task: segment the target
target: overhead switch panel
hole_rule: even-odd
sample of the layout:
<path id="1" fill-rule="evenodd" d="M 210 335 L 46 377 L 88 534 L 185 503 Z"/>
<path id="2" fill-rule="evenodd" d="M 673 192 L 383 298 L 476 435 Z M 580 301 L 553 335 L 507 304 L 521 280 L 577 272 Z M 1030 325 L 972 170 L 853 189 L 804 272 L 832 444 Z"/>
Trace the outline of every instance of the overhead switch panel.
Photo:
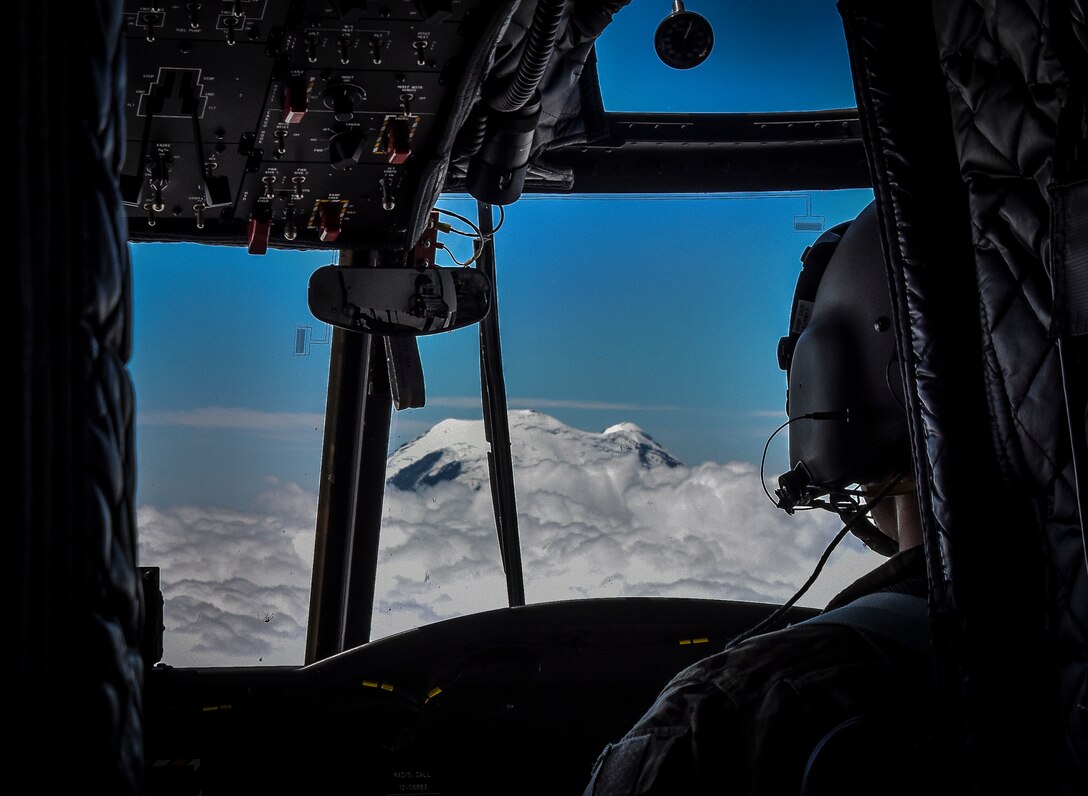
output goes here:
<path id="1" fill-rule="evenodd" d="M 126 124 L 128 139 L 120 186 L 132 239 L 245 244 L 254 253 L 269 245 L 296 248 L 412 248 L 414 195 L 423 188 L 423 165 L 432 162 L 444 137 L 454 95 L 495 7 L 480 0 L 344 0 L 237 0 L 233 2 L 124 3 L 128 57 Z"/>

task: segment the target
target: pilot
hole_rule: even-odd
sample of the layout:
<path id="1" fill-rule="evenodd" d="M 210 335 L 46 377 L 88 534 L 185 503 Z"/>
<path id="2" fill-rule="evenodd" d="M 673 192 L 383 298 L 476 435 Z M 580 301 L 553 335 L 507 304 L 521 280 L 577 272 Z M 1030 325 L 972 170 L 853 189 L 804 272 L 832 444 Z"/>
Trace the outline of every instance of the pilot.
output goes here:
<path id="1" fill-rule="evenodd" d="M 713 793 L 741 794 L 904 793 L 934 786 L 925 769 L 934 690 L 925 566 L 889 289 L 874 204 L 852 221 L 825 232 L 806 254 L 794 301 L 790 332 L 779 344 L 779 360 L 787 374 L 791 471 L 779 479 L 778 503 L 785 510 L 819 506 L 840 512 L 847 528 L 890 558 L 836 596 L 819 616 L 772 632 L 748 632 L 734 638 L 724 650 L 685 669 L 669 683 L 646 713 L 622 739 L 606 748 L 596 762 L 586 795 Z"/>

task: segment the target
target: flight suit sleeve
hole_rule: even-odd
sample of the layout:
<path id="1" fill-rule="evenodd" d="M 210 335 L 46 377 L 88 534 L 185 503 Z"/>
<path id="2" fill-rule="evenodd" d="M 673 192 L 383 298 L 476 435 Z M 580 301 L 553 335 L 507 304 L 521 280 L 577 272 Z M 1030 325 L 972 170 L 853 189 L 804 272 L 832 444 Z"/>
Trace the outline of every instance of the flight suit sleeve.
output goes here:
<path id="1" fill-rule="evenodd" d="M 584 796 L 623 796 L 686 793 L 721 792 L 721 780 L 717 778 L 717 786 L 705 781 L 707 772 L 728 769 L 738 761 L 731 761 L 730 747 L 737 749 L 739 728 L 735 705 L 698 664 L 677 677 L 658 697 L 653 706 L 620 741 L 608 745 L 597 760 Z"/>

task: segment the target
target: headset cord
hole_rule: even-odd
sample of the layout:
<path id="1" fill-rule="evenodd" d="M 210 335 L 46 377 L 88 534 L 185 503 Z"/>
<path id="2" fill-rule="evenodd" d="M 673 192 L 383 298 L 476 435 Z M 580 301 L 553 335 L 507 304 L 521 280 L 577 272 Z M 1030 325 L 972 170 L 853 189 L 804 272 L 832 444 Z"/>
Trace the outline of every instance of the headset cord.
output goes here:
<path id="1" fill-rule="evenodd" d="M 736 636 L 727 643 L 724 649 L 728 650 L 773 626 L 782 618 L 807 591 L 815 581 L 832 552 L 852 529 L 899 484 L 903 477 L 902 475 L 891 480 L 863 507 L 859 508 L 832 540 L 823 553 L 811 575 L 792 597 L 768 616 L 749 629 Z"/>

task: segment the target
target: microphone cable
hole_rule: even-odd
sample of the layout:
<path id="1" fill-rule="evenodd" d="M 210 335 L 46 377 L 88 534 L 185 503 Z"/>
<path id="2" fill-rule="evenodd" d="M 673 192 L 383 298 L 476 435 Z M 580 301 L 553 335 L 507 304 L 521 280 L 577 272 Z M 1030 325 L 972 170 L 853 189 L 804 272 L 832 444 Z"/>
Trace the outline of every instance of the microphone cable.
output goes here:
<path id="1" fill-rule="evenodd" d="M 762 488 L 769 501 L 777 508 L 783 508 L 782 503 L 774 498 L 767 488 L 765 480 L 765 467 L 769 446 L 776 435 L 791 424 L 801 420 L 842 420 L 849 423 L 850 417 L 850 409 L 839 411 L 812 412 L 789 419 L 776 428 L 767 439 L 761 458 L 759 477 Z M 793 514 L 792 509 L 787 512 Z"/>
<path id="2" fill-rule="evenodd" d="M 859 508 L 832 540 L 823 553 L 811 575 L 791 598 L 765 618 L 752 627 L 731 639 L 725 646 L 726 651 L 779 622 L 784 615 L 807 591 L 818 577 L 832 552 L 847 534 L 900 483 L 904 476 L 900 475 L 889 480 L 867 505 Z"/>

